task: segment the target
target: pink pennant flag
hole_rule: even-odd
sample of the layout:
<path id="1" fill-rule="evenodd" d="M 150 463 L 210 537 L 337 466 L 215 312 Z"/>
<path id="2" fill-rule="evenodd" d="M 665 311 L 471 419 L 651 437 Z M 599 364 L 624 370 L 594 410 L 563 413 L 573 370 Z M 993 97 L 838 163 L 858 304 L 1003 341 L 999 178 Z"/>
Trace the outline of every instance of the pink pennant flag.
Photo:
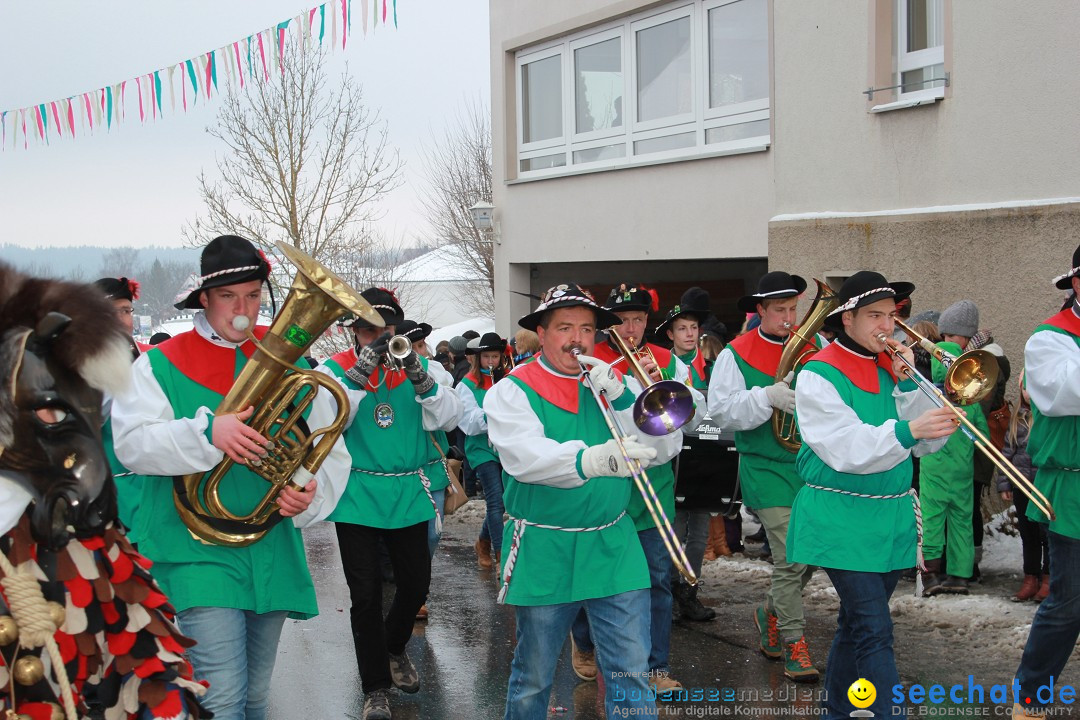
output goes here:
<path id="1" fill-rule="evenodd" d="M 283 60 L 285 36 L 285 27 L 278 27 L 278 53 L 279 69 L 282 74 L 284 74 Z"/>
<path id="2" fill-rule="evenodd" d="M 62 137 L 62 123 L 61 125 L 58 109 L 55 101 L 50 103 L 53 116 L 58 137 Z"/>
<path id="3" fill-rule="evenodd" d="M 213 51 L 207 53 L 205 60 L 205 88 L 207 97 L 209 98 L 211 94 L 211 82 L 213 70 Z"/>
<path id="4" fill-rule="evenodd" d="M 347 0 L 341 0 L 342 22 L 342 48 L 345 49 L 347 37 L 347 28 L 348 24 L 347 19 Z"/>
<path id="5" fill-rule="evenodd" d="M 239 41 L 233 42 L 233 48 L 235 53 L 237 70 L 240 80 L 240 86 L 242 90 L 244 87 L 244 77 L 245 73 L 242 64 L 239 46 Z"/>
<path id="6" fill-rule="evenodd" d="M 135 78 L 137 84 L 139 99 L 139 106 L 140 122 L 145 123 L 144 102 L 143 95 L 143 91 L 141 83 L 141 76 Z"/>
<path id="7" fill-rule="evenodd" d="M 45 132 L 41 113 L 40 106 L 35 106 L 34 110 L 38 134 L 40 139 L 45 140 Z"/>
<path id="8" fill-rule="evenodd" d="M 151 108 L 152 114 L 152 118 L 156 120 L 157 106 L 155 100 L 155 83 L 153 74 L 151 73 L 146 76 L 147 80 L 148 102 Z"/>
<path id="9" fill-rule="evenodd" d="M 382 13 L 382 19 L 385 25 L 387 19 L 387 0 L 383 0 Z"/>
<path id="10" fill-rule="evenodd" d="M 20 110 L 20 115 L 22 127 L 23 136 L 24 140 L 24 150 L 28 148 L 28 138 L 27 133 L 25 111 L 27 110 L 24 108 Z"/>
<path id="11" fill-rule="evenodd" d="M 74 115 L 70 97 L 64 101 L 65 103 L 66 115 L 68 122 L 70 134 L 74 138 L 75 134 L 74 121 Z"/>
<path id="12" fill-rule="evenodd" d="M 261 31 L 258 35 L 259 52 L 264 72 L 264 79 L 269 82 L 269 77 L 266 60 L 263 36 Z"/>
<path id="13" fill-rule="evenodd" d="M 126 84 L 127 80 L 120 82 L 120 95 L 121 117 L 126 119 L 126 104 L 124 98 L 125 98 Z"/>
<path id="14" fill-rule="evenodd" d="M 84 93 L 83 96 L 88 121 L 91 131 L 93 130 L 93 116 L 91 106 L 91 101 L 88 93 Z"/>
<path id="15" fill-rule="evenodd" d="M 311 33 L 311 29 L 313 24 L 314 16 L 318 9 L 317 7 L 310 9 L 308 18 L 307 29 L 307 35 L 306 40 L 310 40 Z"/>

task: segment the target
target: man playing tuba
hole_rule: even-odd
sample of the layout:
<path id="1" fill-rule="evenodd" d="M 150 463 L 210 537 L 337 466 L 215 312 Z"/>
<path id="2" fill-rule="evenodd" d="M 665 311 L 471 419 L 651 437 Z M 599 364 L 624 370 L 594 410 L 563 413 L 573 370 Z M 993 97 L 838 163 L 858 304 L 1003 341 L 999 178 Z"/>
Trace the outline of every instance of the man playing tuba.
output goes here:
<path id="1" fill-rule="evenodd" d="M 211 683 L 205 704 L 219 720 L 261 720 L 265 717 L 278 641 L 285 617 L 308 618 L 317 614 L 316 598 L 297 524 L 316 496 L 317 480 L 311 480 L 300 491 L 286 487 L 276 499 L 281 515 L 295 520 L 276 524 L 260 541 L 240 548 L 209 544 L 196 538 L 181 520 L 174 505 L 172 476 L 210 471 L 227 457 L 235 462 L 220 483 L 224 505 L 237 509 L 254 507 L 266 493 L 268 483 L 248 468 L 266 457 L 271 447 L 266 438 L 244 423 L 253 413 L 252 406 L 237 414 L 213 415 L 255 349 L 244 330 L 254 328 L 269 267 L 266 257 L 244 238 L 228 235 L 215 238 L 202 250 L 200 275 L 193 276 L 177 298 L 177 308 L 198 309 L 192 329 L 154 347 L 135 362 L 132 391 L 114 399 L 112 415 L 116 456 L 124 466 L 145 477 L 135 524 L 141 551 L 153 561 L 156 575 L 175 605 L 180 629 L 199 643 L 188 652 L 197 677 Z M 317 393 L 307 419 L 313 427 L 329 425 L 336 408 L 326 392 Z M 348 474 L 348 456 L 340 443 L 325 461 L 319 473 Z M 261 338 L 267 329 L 260 326 L 253 334 Z"/>
<path id="2" fill-rule="evenodd" d="M 785 344 L 794 328 L 798 298 L 808 286 L 803 278 L 776 270 L 762 277 L 754 294 L 741 298 L 738 305 L 742 312 L 759 314 L 761 325 L 735 339 L 719 354 L 709 383 L 708 414 L 724 428 L 736 431 L 736 445 L 740 455 L 740 479 L 744 503 L 757 512 L 768 538 L 773 557 L 773 571 L 765 603 L 755 611 L 754 619 L 760 634 L 760 650 L 768 659 L 783 659 L 785 676 L 798 682 L 816 682 L 819 675 L 809 656 L 804 635 L 805 624 L 801 593 L 815 568 L 789 562 L 786 553 L 787 534 L 793 499 L 803 483 L 795 469 L 795 453 L 781 445 L 773 433 L 771 422 L 774 409 L 793 414 L 796 394 L 789 386 L 790 378 L 775 379 Z"/>

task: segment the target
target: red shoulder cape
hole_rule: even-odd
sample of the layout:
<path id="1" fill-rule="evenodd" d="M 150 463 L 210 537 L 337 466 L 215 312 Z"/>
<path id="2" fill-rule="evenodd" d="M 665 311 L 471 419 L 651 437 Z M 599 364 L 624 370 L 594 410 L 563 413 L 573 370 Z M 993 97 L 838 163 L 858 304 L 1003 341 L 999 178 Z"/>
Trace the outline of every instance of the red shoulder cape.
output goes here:
<path id="1" fill-rule="evenodd" d="M 896 381 L 897 377 L 893 374 L 891 357 L 884 352 L 877 355 L 876 360 L 859 355 L 834 342 L 823 349 L 814 354 L 812 360 L 823 362 L 837 369 L 847 377 L 857 387 L 865 392 L 877 394 L 881 391 L 877 368 L 883 368 Z"/>
<path id="2" fill-rule="evenodd" d="M 355 350 L 351 348 L 334 355 L 330 358 L 344 370 L 347 370 L 355 364 L 356 360 Z M 386 385 L 388 389 L 392 389 L 402 384 L 407 379 L 404 371 L 399 370 L 395 370 L 387 373 Z M 386 372 L 385 368 L 380 365 L 375 369 L 374 373 L 370 376 L 366 390 L 373 390 L 377 388 L 382 380 L 382 375 Z"/>
<path id="3" fill-rule="evenodd" d="M 546 401 L 559 408 L 574 414 L 578 413 L 580 393 L 578 389 L 582 382 L 581 377 L 574 377 L 558 374 L 548 368 L 541 366 L 541 361 L 537 360 L 523 365 L 519 365 L 511 372 L 510 377 L 514 377 L 535 392 Z M 615 368 L 616 375 L 621 378 L 623 374 Z"/>
<path id="4" fill-rule="evenodd" d="M 227 395 L 232 386 L 236 376 L 235 349 L 218 345 L 206 340 L 193 329 L 177 335 L 155 346 L 181 374 L 196 383 L 222 396 Z M 241 352 L 249 359 L 256 349 L 254 344 L 248 341 L 238 346 Z M 260 341 L 268 331 L 268 326 L 256 326 L 253 333 Z"/>
<path id="5" fill-rule="evenodd" d="M 1044 323 L 1063 330 L 1075 336 L 1080 336 L 1080 319 L 1071 307 L 1070 307 L 1047 319 Z"/>

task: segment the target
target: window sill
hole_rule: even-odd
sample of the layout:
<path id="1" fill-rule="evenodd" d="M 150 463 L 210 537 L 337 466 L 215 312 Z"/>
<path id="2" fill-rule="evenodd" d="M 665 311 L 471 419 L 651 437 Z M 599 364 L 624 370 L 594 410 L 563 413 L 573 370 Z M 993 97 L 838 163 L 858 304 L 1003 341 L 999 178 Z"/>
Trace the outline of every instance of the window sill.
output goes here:
<path id="1" fill-rule="evenodd" d="M 715 151 L 702 151 L 671 156 L 671 155 L 647 159 L 643 157 L 630 162 L 621 159 L 615 162 L 598 165 L 578 167 L 566 170 L 562 168 L 538 171 L 503 182 L 507 185 L 512 185 L 564 177 L 628 169 L 663 164 L 767 151 L 771 146 L 771 138 L 750 145 L 731 147 Z"/>
<path id="2" fill-rule="evenodd" d="M 876 114 L 936 103 L 943 99 L 943 95 L 936 96 L 906 99 L 890 103 L 873 106 L 868 112 Z"/>

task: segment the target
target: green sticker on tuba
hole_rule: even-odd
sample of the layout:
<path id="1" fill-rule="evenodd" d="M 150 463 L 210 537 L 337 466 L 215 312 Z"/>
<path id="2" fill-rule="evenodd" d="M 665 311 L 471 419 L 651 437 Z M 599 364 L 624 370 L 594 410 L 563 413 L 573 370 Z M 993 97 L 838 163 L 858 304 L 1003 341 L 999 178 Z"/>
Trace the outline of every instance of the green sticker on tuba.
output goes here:
<path id="1" fill-rule="evenodd" d="M 284 339 L 298 347 L 305 347 L 312 341 L 312 334 L 295 324 L 289 327 L 284 336 Z"/>

